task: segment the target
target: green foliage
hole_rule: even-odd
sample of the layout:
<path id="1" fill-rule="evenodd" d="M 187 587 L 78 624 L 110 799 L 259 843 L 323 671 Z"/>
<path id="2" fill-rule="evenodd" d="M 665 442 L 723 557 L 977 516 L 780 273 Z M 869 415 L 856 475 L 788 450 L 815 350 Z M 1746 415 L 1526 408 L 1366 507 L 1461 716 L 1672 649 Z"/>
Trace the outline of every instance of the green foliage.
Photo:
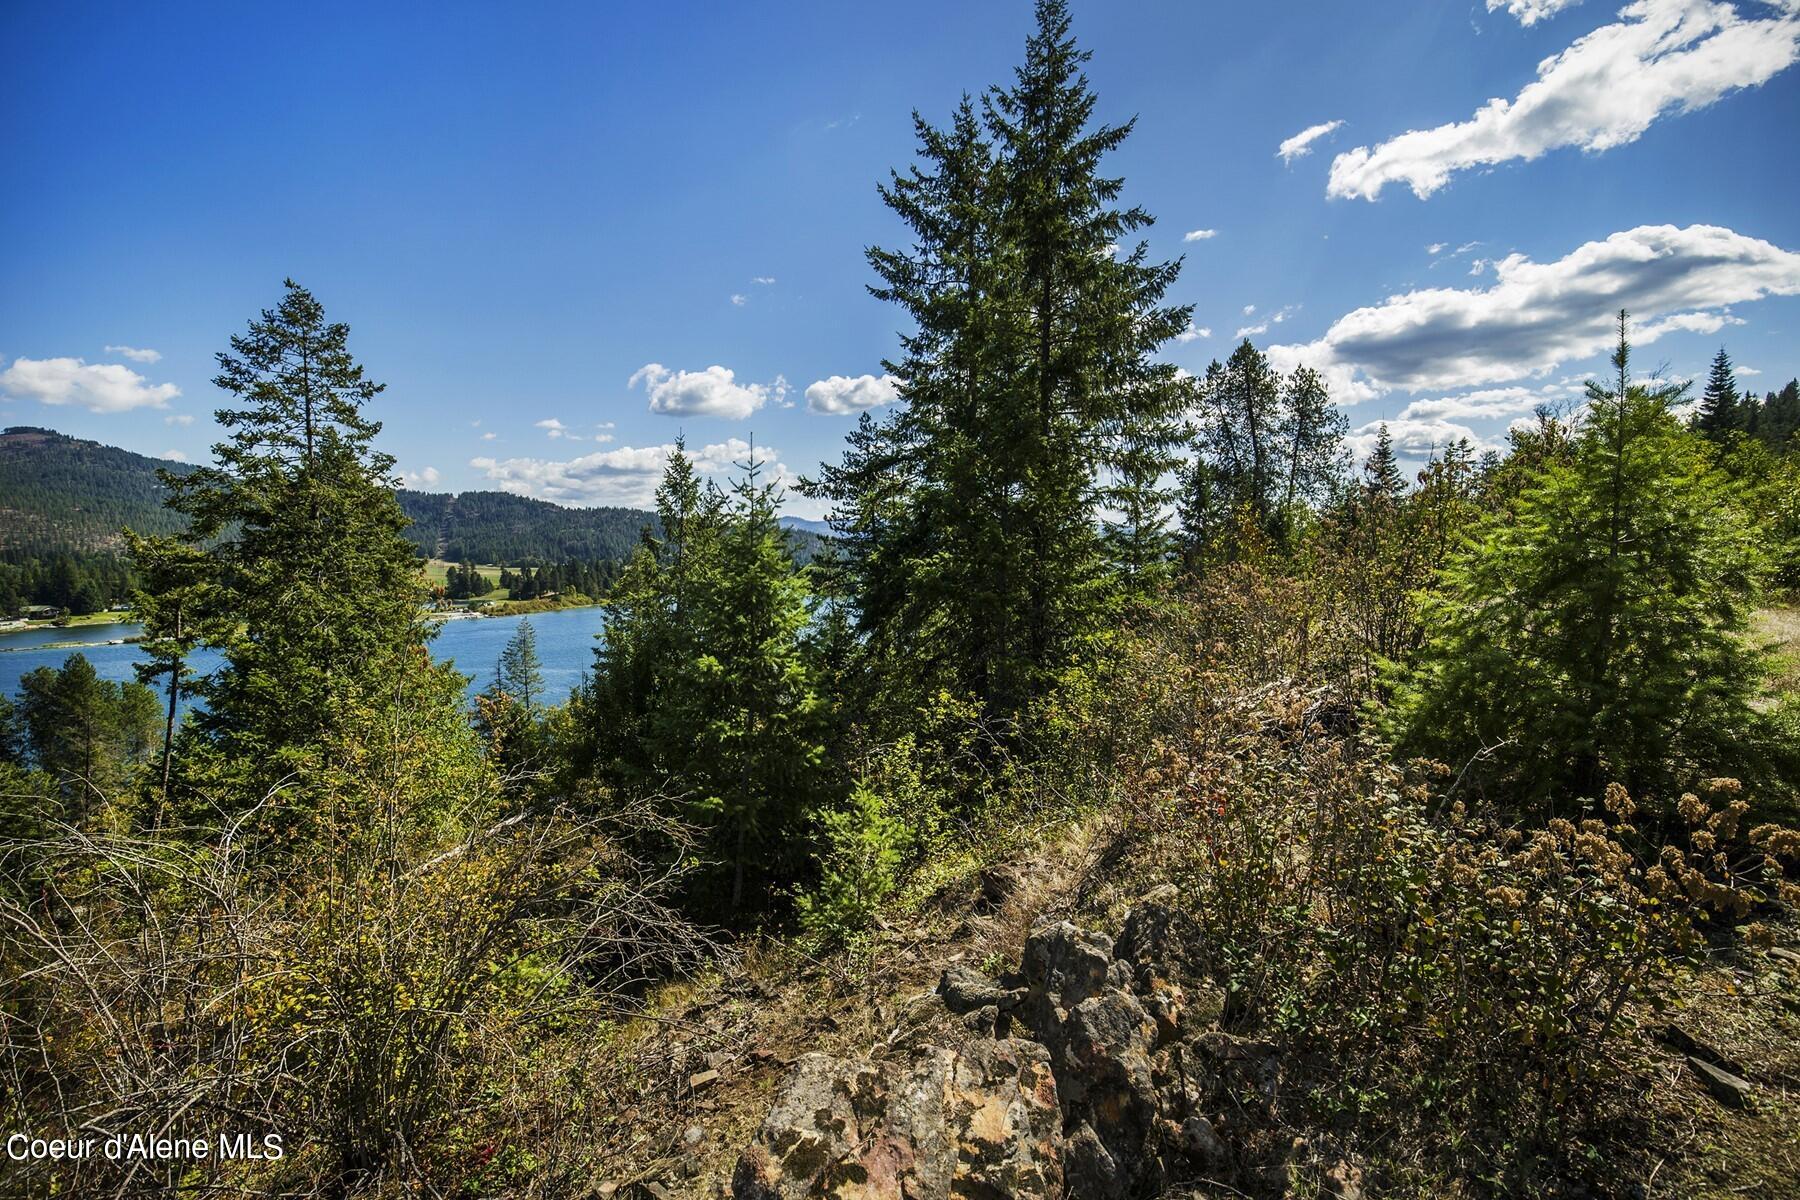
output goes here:
<path id="1" fill-rule="evenodd" d="M 225 667 L 192 685 L 206 703 L 194 722 L 229 766 L 273 780 L 290 766 L 290 755 L 329 736 L 338 712 L 381 695 L 411 660 L 423 654 L 422 582 L 392 489 L 392 459 L 370 447 L 380 427 L 362 412 L 383 388 L 367 379 L 347 350 L 348 326 L 329 323 L 312 295 L 289 280 L 280 306 L 266 311 L 220 355 L 217 385 L 244 406 L 216 414 L 231 437 L 214 447 L 215 463 L 164 479 L 172 493 L 170 507 L 191 521 L 179 538 L 180 553 L 203 555 L 206 584 L 196 593 L 205 641 L 224 651 Z M 167 574 L 159 560 L 172 547 L 146 542 L 140 566 L 149 577 Z"/>
<path id="2" fill-rule="evenodd" d="M 1230 541 L 1241 516 L 1264 536 L 1285 541 L 1309 507 L 1330 499 L 1344 471 L 1346 419 L 1331 403 L 1324 382 L 1315 371 L 1302 367 L 1285 377 L 1273 369 L 1264 355 L 1245 339 L 1224 363 L 1211 363 L 1198 390 L 1193 459 L 1188 467 L 1182 531 L 1185 557 L 1191 563 L 1238 550 Z"/>
<path id="3" fill-rule="evenodd" d="M 139 682 L 122 684 L 100 679 L 86 657 L 76 652 L 57 670 L 41 666 L 23 676 L 16 715 L 25 754 L 33 766 L 54 780 L 60 803 L 55 817 L 83 826 L 96 811 L 121 799 L 135 768 L 160 749 L 162 727 L 155 695 Z"/>
<path id="4" fill-rule="evenodd" d="M 774 488 L 759 482 L 761 464 L 751 459 L 730 499 L 701 486 L 690 461 L 678 445 L 657 495 L 662 536 L 640 547 L 609 597 L 593 683 L 581 701 L 590 748 L 576 751 L 607 779 L 634 794 L 675 798 L 708 835 L 708 851 L 728 869 L 729 885 L 713 903 L 733 915 L 749 902 L 752 884 L 766 889 L 800 868 L 801 831 L 823 780 L 825 711 L 807 638 L 809 590 L 776 521 Z"/>
<path id="5" fill-rule="evenodd" d="M 1618 384 L 1611 392 L 1590 384 L 1591 411 L 1566 463 L 1552 463 L 1521 493 L 1514 512 L 1493 517 L 1444 572 L 1442 592 L 1425 603 L 1427 639 L 1417 660 L 1400 675 L 1391 722 L 1404 747 L 1461 762 L 1473 758 L 1474 776 L 1502 786 L 1519 801 L 1539 803 L 1570 790 L 1593 797 L 1609 779 L 1666 798 L 1697 773 L 1766 771 L 1765 719 L 1754 707 L 1764 667 L 1744 635 L 1763 564 L 1735 490 L 1668 410 L 1679 390 L 1630 386 L 1626 347 L 1621 340 Z"/>
<path id="6" fill-rule="evenodd" d="M 838 588 L 853 608 L 863 657 L 896 712 L 910 711 L 938 690 L 974 697 L 997 720 L 1015 720 L 1073 662 L 1092 655 L 1116 586 L 1153 587 L 1166 551 L 1161 486 L 1187 390 L 1174 366 L 1155 360 L 1155 350 L 1186 328 L 1191 310 L 1162 303 L 1180 263 L 1150 263 L 1146 243 L 1113 252 L 1151 220 L 1141 209 L 1119 207 L 1120 181 L 1102 174 L 1101 164 L 1127 137 L 1132 126 L 1093 125 L 1094 102 L 1063 4 L 1045 0 L 1013 84 L 959 105 L 947 129 L 914 121 L 923 164 L 894 177 L 881 196 L 913 234 L 909 250 L 871 249 L 877 297 L 899 304 L 914 327 L 889 370 L 900 379 L 901 403 L 884 423 L 864 418 L 841 465 L 827 469 L 807 489 L 830 503 L 842 539 Z M 1102 535 L 1099 507 L 1104 499 L 1123 515 Z M 1121 581 L 1107 578 L 1109 556 L 1125 567 Z"/>
<path id="7" fill-rule="evenodd" d="M 897 886 L 899 871 L 914 837 L 907 824 L 889 812 L 881 799 L 866 783 L 854 788 L 845 804 L 820 811 L 818 818 L 822 845 L 817 854 L 819 880 L 795 900 L 801 929 L 824 946 L 839 944 L 866 926 Z"/>
<path id="8" fill-rule="evenodd" d="M 1739 396 L 1731 361 L 1725 349 L 1721 347 L 1711 365 L 1706 386 L 1693 418 L 1694 428 L 1710 440 L 1723 442 L 1732 434 L 1744 431 L 1748 424 L 1749 410 Z"/>
<path id="9" fill-rule="evenodd" d="M 1325 693 L 1278 685 L 1246 689 L 1189 661 L 1151 654 L 1121 687 L 1156 734 L 1148 752 L 1125 760 L 1127 869 L 1178 885 L 1181 941 L 1192 964 L 1224 989 L 1224 1024 L 1241 1037 L 1268 1039 L 1289 1084 L 1243 1112 L 1280 1130 L 1320 1124 L 1374 1145 L 1401 1145 L 1462 1185 L 1446 1190 L 1538 1196 L 1583 1174 L 1569 1155 L 1608 1121 L 1623 1120 L 1639 1073 L 1645 1028 L 1671 1001 L 1704 927 L 1800 894 L 1782 877 L 1800 851 L 1800 836 L 1768 826 L 1744 829 L 1748 807 L 1735 780 L 1719 779 L 1679 803 L 1677 841 L 1659 846 L 1635 826 L 1636 802 L 1615 783 L 1597 803 L 1537 830 L 1519 829 L 1447 799 L 1456 783 L 1444 765 L 1418 761 L 1403 771 L 1382 748 L 1336 733 L 1319 717 Z"/>

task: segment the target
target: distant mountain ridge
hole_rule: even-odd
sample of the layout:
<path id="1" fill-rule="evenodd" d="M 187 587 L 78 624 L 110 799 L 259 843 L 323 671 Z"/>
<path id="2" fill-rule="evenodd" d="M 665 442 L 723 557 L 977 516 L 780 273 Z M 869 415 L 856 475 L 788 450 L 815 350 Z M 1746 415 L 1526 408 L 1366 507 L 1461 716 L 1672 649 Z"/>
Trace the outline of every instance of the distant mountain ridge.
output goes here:
<path id="1" fill-rule="evenodd" d="M 180 474 L 195 468 L 37 427 L 17 426 L 0 431 L 0 554 L 13 561 L 62 553 L 115 554 L 123 552 L 122 526 L 150 534 L 178 532 L 186 521 L 162 506 L 167 490 L 156 473 L 161 468 Z M 626 558 L 657 519 L 652 512 L 622 507 L 576 508 L 502 492 L 429 493 L 400 489 L 396 498 L 413 524 L 406 533 L 424 557 L 511 565 Z M 810 559 L 826 526 L 800 518 L 783 518 L 799 558 Z"/>

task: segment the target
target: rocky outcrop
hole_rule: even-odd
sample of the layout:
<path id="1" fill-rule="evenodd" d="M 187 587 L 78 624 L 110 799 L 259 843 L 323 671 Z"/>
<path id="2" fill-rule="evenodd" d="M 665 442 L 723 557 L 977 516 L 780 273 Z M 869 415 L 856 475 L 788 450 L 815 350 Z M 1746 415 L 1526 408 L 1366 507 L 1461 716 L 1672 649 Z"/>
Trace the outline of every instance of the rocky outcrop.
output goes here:
<path id="1" fill-rule="evenodd" d="M 906 1060 L 881 1063 L 850 1061 L 815 1053 L 801 1058 L 734 1174 L 733 1195 L 743 1200 L 797 1200 L 801 1197 L 990 1197 L 1053 1198 L 1061 1195 L 1063 1174 L 1059 1145 L 1060 1111 L 1048 1053 L 1042 1046 L 1022 1038 L 973 1042 L 962 1051 L 922 1045 Z"/>
<path id="2" fill-rule="evenodd" d="M 1029 935 L 1018 972 L 998 980 L 961 965 L 945 970 L 935 1000 L 941 1019 L 916 1022 L 911 1047 L 878 1062 L 808 1055 L 795 1066 L 735 1174 L 732 1194 L 742 1200 L 797 1200 L 801 1197 L 997 1200 L 1001 1197 L 1080 1197 L 1084 1200 L 1116 1200 L 1161 1194 L 1179 1181 L 1229 1176 L 1237 1166 L 1230 1138 L 1232 1116 L 1272 1106 L 1283 1081 L 1274 1048 L 1219 1028 L 1224 996 L 1206 982 L 1183 977 L 1178 916 L 1165 894 L 1148 897 L 1129 913 L 1117 941 L 1065 921 L 1046 923 Z M 1325 1186 L 1353 1192 L 1354 1165 L 1340 1161 Z"/>

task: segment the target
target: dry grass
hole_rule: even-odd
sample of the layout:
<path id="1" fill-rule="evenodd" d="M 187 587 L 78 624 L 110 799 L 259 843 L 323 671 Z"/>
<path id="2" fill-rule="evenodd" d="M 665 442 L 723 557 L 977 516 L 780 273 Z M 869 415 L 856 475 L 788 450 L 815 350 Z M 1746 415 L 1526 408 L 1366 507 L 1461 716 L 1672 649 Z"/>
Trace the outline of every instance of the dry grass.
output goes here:
<path id="1" fill-rule="evenodd" d="M 1704 1090 L 1680 1053 L 1672 1052 L 1658 1062 L 1652 1098 L 1656 1134 L 1645 1200 L 1724 1200 L 1747 1197 L 1757 1200 L 1788 1200 L 1800 1193 L 1800 965 L 1755 951 L 1732 951 L 1697 975 L 1673 1021 L 1723 1058 L 1731 1060 L 1756 1087 L 1753 1103 L 1742 1110 L 1721 1105 Z M 1800 930 L 1790 923 L 1781 933 L 1790 951 L 1800 944 Z"/>
<path id="2" fill-rule="evenodd" d="M 1756 637 L 1775 644 L 1775 667 L 1774 684 L 1782 691 L 1800 691 L 1800 607 L 1776 607 L 1759 610 L 1753 619 L 1752 630 Z"/>

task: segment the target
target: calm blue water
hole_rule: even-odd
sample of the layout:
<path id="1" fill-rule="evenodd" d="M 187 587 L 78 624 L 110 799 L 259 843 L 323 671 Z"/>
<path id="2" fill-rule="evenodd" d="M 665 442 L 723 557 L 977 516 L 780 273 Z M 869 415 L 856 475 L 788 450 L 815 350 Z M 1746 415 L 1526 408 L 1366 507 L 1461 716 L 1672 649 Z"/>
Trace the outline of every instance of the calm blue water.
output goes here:
<path id="1" fill-rule="evenodd" d="M 137 625 L 117 624 L 57 630 L 49 628 L 0 635 L 0 694 L 16 696 L 23 675 L 40 666 L 58 667 L 72 653 L 84 653 L 102 678 L 117 681 L 134 680 L 133 664 L 142 660 L 136 645 L 116 643 L 141 632 Z M 592 607 L 533 614 L 529 618 L 535 630 L 547 701 L 561 702 L 592 664 L 596 635 L 603 626 L 602 609 Z M 436 659 L 453 661 L 459 670 L 472 677 L 467 691 L 471 698 L 490 683 L 501 651 L 516 629 L 522 617 L 496 617 L 445 621 L 429 646 Z M 215 655 L 199 654 L 192 664 L 197 671 L 211 671 L 219 662 Z M 81 648 L 41 649 L 46 642 L 84 642 Z"/>

